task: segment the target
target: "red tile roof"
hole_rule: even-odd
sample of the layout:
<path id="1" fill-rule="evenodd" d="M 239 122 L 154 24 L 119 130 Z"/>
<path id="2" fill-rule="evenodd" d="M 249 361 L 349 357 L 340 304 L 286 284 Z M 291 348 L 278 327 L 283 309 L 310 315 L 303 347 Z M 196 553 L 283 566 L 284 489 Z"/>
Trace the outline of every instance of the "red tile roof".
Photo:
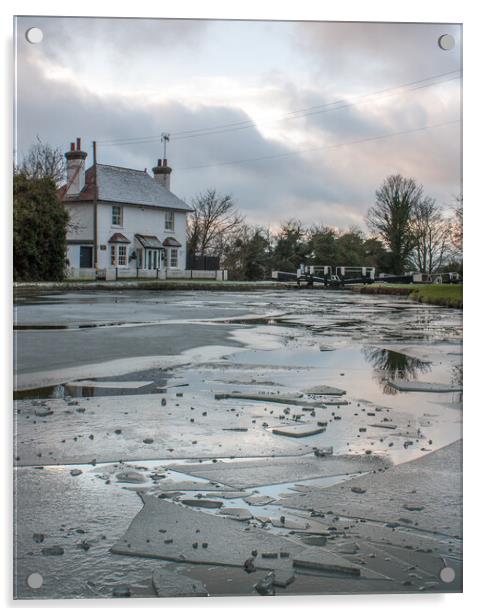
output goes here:
<path id="1" fill-rule="evenodd" d="M 114 233 L 108 241 L 108 243 L 131 243 L 122 233 L 116 232 L 118 233 Z"/>

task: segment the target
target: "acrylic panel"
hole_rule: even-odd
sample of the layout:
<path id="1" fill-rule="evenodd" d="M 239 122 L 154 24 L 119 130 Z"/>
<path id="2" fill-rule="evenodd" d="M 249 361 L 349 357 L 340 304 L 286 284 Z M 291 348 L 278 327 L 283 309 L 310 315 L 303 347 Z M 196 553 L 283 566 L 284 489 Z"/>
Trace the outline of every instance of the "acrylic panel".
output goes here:
<path id="1" fill-rule="evenodd" d="M 195 20 L 19 16 L 15 18 L 14 319 L 14 595 L 16 599 L 130 598 L 383 593 L 441 593 L 462 591 L 462 190 L 461 157 L 462 32 L 461 24 Z"/>

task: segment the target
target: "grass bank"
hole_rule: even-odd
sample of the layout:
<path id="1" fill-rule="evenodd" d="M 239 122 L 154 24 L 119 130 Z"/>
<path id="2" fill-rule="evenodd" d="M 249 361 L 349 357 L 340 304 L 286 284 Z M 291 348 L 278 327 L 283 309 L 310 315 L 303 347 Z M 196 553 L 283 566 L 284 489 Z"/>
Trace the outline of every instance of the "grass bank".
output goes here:
<path id="1" fill-rule="evenodd" d="M 459 284 L 450 284 L 446 285 L 421 285 L 420 287 L 416 287 L 410 295 L 411 298 L 419 302 L 443 306 L 455 308 L 463 308 L 463 285 Z"/>
<path id="2" fill-rule="evenodd" d="M 358 285 L 353 287 L 353 291 L 365 294 L 377 294 L 407 296 L 416 301 L 429 304 L 454 308 L 463 308 L 463 285 L 459 284 L 423 285 L 415 285 L 411 284 L 403 285 L 396 285 L 386 284 L 380 285 L 372 284 L 374 285 L 362 286 Z"/>
<path id="3" fill-rule="evenodd" d="M 71 280 L 59 282 L 30 282 L 14 283 L 14 292 L 53 290 L 61 291 L 70 290 L 128 290 L 133 289 L 166 291 L 187 290 L 211 290 L 234 291 L 248 291 L 266 289 L 293 288 L 293 284 L 268 281 L 226 281 L 204 280 L 130 280 L 126 279 L 114 281 L 97 281 Z"/>

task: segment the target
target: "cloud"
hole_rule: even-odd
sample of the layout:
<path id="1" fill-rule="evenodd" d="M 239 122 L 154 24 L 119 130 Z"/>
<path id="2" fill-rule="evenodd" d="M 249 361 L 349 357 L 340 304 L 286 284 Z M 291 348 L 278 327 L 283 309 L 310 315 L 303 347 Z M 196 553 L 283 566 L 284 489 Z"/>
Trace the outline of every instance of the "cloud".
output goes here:
<path id="1" fill-rule="evenodd" d="M 312 72 L 326 84 L 334 84 L 345 91 L 390 84 L 395 85 L 400 81 L 410 81 L 438 74 L 461 69 L 461 44 L 462 30 L 461 25 L 453 24 L 407 23 L 303 22 L 296 25 L 297 43 L 311 55 Z M 438 45 L 438 38 L 447 32 L 455 37 L 456 45 L 452 51 L 442 51 Z"/>
<path id="2" fill-rule="evenodd" d="M 18 56 L 41 64 L 51 73 L 68 77 L 72 83 L 78 83 L 101 92 L 115 91 L 126 94 L 136 89 L 154 89 L 160 87 L 166 80 L 173 79 L 180 65 L 189 66 L 194 53 L 203 44 L 210 22 L 194 20 L 58 17 L 18 17 Z M 40 27 L 44 35 L 41 45 L 30 45 L 22 34 L 33 25 Z"/>
<path id="3" fill-rule="evenodd" d="M 19 41 L 17 116 L 18 155 L 24 154 L 37 135 L 48 143 L 65 149 L 74 138 L 81 135 L 85 148 L 97 140 L 99 162 L 143 169 L 152 167 L 162 154 L 160 141 L 109 146 L 105 141 L 173 133 L 167 154 L 173 167 L 172 189 L 187 200 L 209 187 L 232 195 L 249 222 L 276 226 L 280 221 L 295 217 L 308 224 L 321 223 L 344 228 L 357 225 L 363 228 L 366 211 L 372 205 L 376 188 L 390 173 L 402 173 L 423 183 L 427 192 L 446 205 L 460 189 L 460 125 L 454 124 L 370 142 L 372 138 L 457 119 L 460 109 L 460 82 L 453 81 L 410 92 L 370 97 L 342 110 L 314 113 L 333 100 L 376 91 L 378 83 L 388 86 L 410 81 L 404 55 L 402 69 L 389 69 L 403 49 L 403 36 L 407 27 L 369 30 L 350 24 L 340 29 L 339 24 L 290 24 L 291 32 L 305 32 L 302 53 L 292 46 L 293 37 L 282 38 L 273 23 L 258 54 L 268 54 L 273 47 L 295 57 L 292 64 L 280 63 L 279 70 L 252 68 L 253 74 L 246 75 L 246 67 L 228 72 L 223 65 L 209 66 L 204 45 L 215 27 L 206 22 L 169 22 L 73 20 L 46 20 L 44 28 L 56 33 L 56 43 L 42 49 Z M 255 121 L 253 128 L 208 134 L 197 138 L 175 139 L 178 131 Z M 177 79 L 176 66 L 182 73 L 185 54 L 197 49 L 203 69 L 190 80 Z M 418 27 L 410 37 L 415 50 L 405 52 L 413 63 L 427 46 Z M 120 75 L 128 64 L 127 84 L 136 71 L 139 87 L 126 86 Z M 301 117 L 279 120 L 292 109 L 312 109 Z M 297 70 L 299 66 L 312 75 L 326 71 L 324 79 L 308 80 Z M 250 23 L 236 25 L 237 31 L 249 37 Z M 79 61 L 69 59 L 69 54 L 84 49 Z M 154 65 L 159 70 L 154 79 L 147 78 Z M 118 57 L 125 39 L 125 58 Z M 238 47 L 249 42 L 241 37 Z M 74 26 L 74 40 L 68 40 Z M 161 29 L 165 37 L 157 42 Z M 102 77 L 107 85 L 97 85 Z"/>
<path id="4" fill-rule="evenodd" d="M 42 29 L 44 36 L 41 48 L 42 54 L 59 63 L 78 66 L 87 63 L 96 64 L 95 50 L 100 49 L 103 57 L 107 55 L 107 60 L 113 59 L 117 62 L 135 61 L 140 55 L 145 60 L 152 60 L 160 65 L 165 57 L 178 52 L 180 47 L 194 48 L 201 43 L 208 30 L 210 22 L 202 20 L 123 18 L 53 17 L 43 17 L 18 17 L 19 44 L 26 50 L 35 48 L 35 54 L 39 53 L 39 48 L 29 46 L 22 35 L 29 27 L 36 26 Z"/>

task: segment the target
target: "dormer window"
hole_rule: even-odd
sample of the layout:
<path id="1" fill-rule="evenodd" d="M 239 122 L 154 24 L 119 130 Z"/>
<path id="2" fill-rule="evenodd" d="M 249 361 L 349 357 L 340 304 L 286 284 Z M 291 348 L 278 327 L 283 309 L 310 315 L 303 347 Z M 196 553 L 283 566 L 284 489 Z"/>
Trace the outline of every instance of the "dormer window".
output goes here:
<path id="1" fill-rule="evenodd" d="M 121 206 L 114 205 L 113 207 L 112 205 L 112 226 L 122 226 L 122 218 L 123 218 L 122 214 L 123 214 Z"/>
<path id="2" fill-rule="evenodd" d="M 174 231 L 174 223 L 175 217 L 174 219 L 175 214 L 174 211 L 166 211 L 165 214 L 165 230 L 168 231 Z"/>

